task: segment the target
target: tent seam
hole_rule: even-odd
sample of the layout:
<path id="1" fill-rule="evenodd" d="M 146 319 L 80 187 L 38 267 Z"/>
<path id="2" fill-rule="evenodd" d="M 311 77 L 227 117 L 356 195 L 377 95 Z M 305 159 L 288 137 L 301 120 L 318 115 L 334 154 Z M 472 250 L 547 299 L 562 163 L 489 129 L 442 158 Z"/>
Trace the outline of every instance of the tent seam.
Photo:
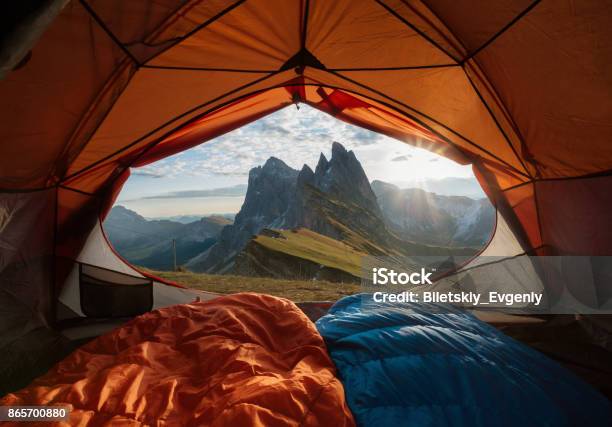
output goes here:
<path id="1" fill-rule="evenodd" d="M 149 65 L 145 64 L 140 67 L 146 69 L 174 70 L 183 71 L 201 71 L 206 72 L 208 71 L 217 72 L 215 71 L 224 72 L 253 73 L 253 74 L 260 73 L 272 73 L 278 70 L 265 70 L 247 69 L 225 68 L 198 67 L 173 66 L 155 65 Z"/>
<path id="2" fill-rule="evenodd" d="M 460 67 L 460 64 L 456 63 L 448 64 L 427 65 L 415 66 L 408 66 L 386 67 L 377 67 L 370 68 L 366 67 L 354 68 L 326 68 L 327 71 L 343 72 L 348 71 L 348 72 L 355 71 L 396 71 L 407 70 L 430 69 L 441 68 Z"/>
<path id="3" fill-rule="evenodd" d="M 464 66 L 462 64 L 462 69 L 467 79 L 480 100 L 487 110 L 490 116 L 491 117 L 507 143 L 510 147 L 515 156 L 524 169 L 527 175 L 531 178 L 533 178 L 533 176 L 511 142 L 509 138 L 496 117 L 491 108 L 482 95 L 482 94 L 478 89 Z M 521 140 L 522 144 L 525 145 L 523 141 Z"/>
<path id="4" fill-rule="evenodd" d="M 411 22 L 399 14 L 389 6 L 381 0 L 373 0 L 378 4 L 386 10 L 390 14 L 414 31 L 423 38 L 440 51 L 453 60 L 458 64 L 461 62 L 453 55 L 452 55 L 444 49 L 436 42 L 430 37 L 411 23 Z"/>
<path id="5" fill-rule="evenodd" d="M 525 9 L 517 15 L 509 22 L 499 30 L 490 38 L 483 44 L 474 51 L 461 60 L 460 63 L 462 65 L 474 57 L 487 47 L 519 21 L 541 2 L 541 0 L 535 0 Z"/>
<path id="6" fill-rule="evenodd" d="M 444 32 L 439 29 L 437 25 L 433 23 L 430 19 L 425 16 L 406 0 L 400 0 L 401 3 L 422 20 L 434 31 L 448 43 L 450 47 L 458 53 L 467 52 L 467 50 L 463 44 L 444 23 L 444 21 L 426 4 L 422 0 L 420 3 L 439 21 L 439 25 L 451 35 L 452 39 L 447 36 Z"/>
<path id="7" fill-rule="evenodd" d="M 476 77 L 480 79 L 488 90 L 494 95 L 494 98 L 498 99 L 498 103 L 501 111 L 515 132 L 521 144 L 521 152 L 525 151 L 527 156 L 532 157 L 529 152 L 529 148 L 526 143 L 521 131 L 510 111 L 497 91 L 489 81 L 484 70 L 483 71 L 479 65 L 478 67 L 473 70 Z M 536 178 L 540 173 L 537 163 L 533 162 L 533 164 L 530 160 L 524 159 L 531 162 L 537 174 L 534 176 L 526 169 L 532 179 Z M 467 76 L 466 65 L 462 65 L 462 68 Z M 521 161 L 521 162 L 525 168 L 525 164 Z M 478 65 L 476 60 L 473 61 Z M 468 75 L 468 79 L 472 82 Z"/>
<path id="8" fill-rule="evenodd" d="M 309 10 L 310 4 L 310 0 L 305 0 L 304 14 L 303 19 L 301 35 L 301 50 L 305 50 L 306 48 L 307 33 L 308 25 Z"/>
<path id="9" fill-rule="evenodd" d="M 119 79 L 122 73 L 126 71 L 126 67 L 128 67 L 129 62 L 124 64 L 120 62 L 111 74 L 102 88 L 97 94 L 94 100 L 89 106 L 87 110 L 79 120 L 62 152 L 56 157 L 56 163 L 69 150 L 82 126 L 84 126 L 91 116 L 96 107 L 100 105 L 99 100 L 112 90 L 115 82 Z M 90 141 L 110 113 L 138 70 L 137 66 L 128 75 L 123 87 L 101 117 L 99 122 L 92 130 L 90 135 L 83 144 L 69 161 L 76 159 L 87 146 Z M 57 180 L 56 185 L 62 181 L 66 172 L 69 168 L 69 163 L 65 165 L 65 170 L 61 170 L 61 176 L 55 174 L 57 170 L 51 171 L 47 179 L 48 181 L 53 180 L 54 176 Z"/>
<path id="10" fill-rule="evenodd" d="M 171 13 L 167 15 L 165 19 L 159 23 L 157 27 L 153 28 L 147 33 L 142 36 L 141 40 L 129 41 L 123 44 L 128 48 L 134 45 L 142 44 L 148 47 L 153 47 L 157 46 L 145 41 L 157 36 L 175 22 L 181 14 L 193 8 L 197 4 L 201 3 L 202 0 L 188 0 L 183 4 L 179 4 Z M 172 40 L 170 39 L 165 42 Z"/>
<path id="11" fill-rule="evenodd" d="M 241 5 L 247 1 L 245 0 L 238 0 L 215 15 L 197 26 L 185 34 L 176 38 L 168 40 L 164 42 L 171 42 L 170 46 L 166 48 L 161 50 L 157 53 L 144 61 L 143 65 L 149 63 L 175 46 L 185 40 L 189 38 L 200 31 L 204 29 L 225 15 Z"/>
<path id="12" fill-rule="evenodd" d="M 135 63 L 137 68 L 139 68 L 141 64 L 137 59 L 121 41 L 117 37 L 104 22 L 101 18 L 89 4 L 84 0 L 80 0 L 81 5 L 83 6 L 88 13 L 94 20 L 123 52 Z"/>

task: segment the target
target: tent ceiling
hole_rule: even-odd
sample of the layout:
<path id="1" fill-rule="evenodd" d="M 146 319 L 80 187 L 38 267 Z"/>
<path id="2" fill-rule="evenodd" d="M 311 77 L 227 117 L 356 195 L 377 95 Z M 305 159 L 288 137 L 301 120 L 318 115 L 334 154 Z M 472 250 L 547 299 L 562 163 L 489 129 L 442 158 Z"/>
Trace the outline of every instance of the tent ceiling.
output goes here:
<path id="1" fill-rule="evenodd" d="M 312 0 L 120 1 L 83 0 L 69 3 L 35 48 L 29 64 L 10 74 L 0 88 L 1 96 L 28 101 L 5 113 L 13 126 L 2 129 L 3 139 L 19 142 L 5 151 L 10 156 L 23 147 L 32 147 L 44 138 L 37 155 L 9 168 L 11 173 L 3 175 L 2 188 L 27 188 L 48 186 L 74 174 L 137 141 L 148 143 L 195 117 L 236 97 L 292 81 L 297 75 L 290 69 L 280 72 L 290 59 L 298 63 L 308 52 L 303 75 L 321 84 L 356 92 L 418 118 L 433 131 L 470 153 L 511 169 L 520 176 L 547 178 L 577 176 L 610 170 L 608 158 L 593 153 L 610 152 L 608 119 L 611 111 L 610 76 L 601 71 L 610 65 L 609 42 L 601 40 L 611 11 L 599 2 L 582 2 L 574 8 L 551 1 L 472 2 L 387 0 L 335 1 Z M 35 121 L 37 132 L 29 130 Z"/>
<path id="2" fill-rule="evenodd" d="M 191 147 L 297 101 L 307 102 L 335 116 L 474 165 L 488 194 L 517 218 L 508 220 L 514 231 L 520 223 L 533 247 L 542 244 L 541 228 L 547 224 L 537 199 L 555 200 L 560 186 L 540 187 L 555 194 L 540 195 L 534 182 L 592 176 L 608 176 L 612 170 L 612 73 L 611 3 L 592 0 L 573 2 L 509 0 L 456 2 L 449 0 L 130 0 L 75 0 L 68 3 L 33 48 L 30 56 L 1 82 L 2 115 L 5 125 L 0 128 L 0 163 L 0 188 L 11 192 L 64 185 L 94 195 L 110 188 L 115 194 L 132 165 L 141 165 Z M 592 198 L 602 211 L 609 200 L 598 192 Z"/>

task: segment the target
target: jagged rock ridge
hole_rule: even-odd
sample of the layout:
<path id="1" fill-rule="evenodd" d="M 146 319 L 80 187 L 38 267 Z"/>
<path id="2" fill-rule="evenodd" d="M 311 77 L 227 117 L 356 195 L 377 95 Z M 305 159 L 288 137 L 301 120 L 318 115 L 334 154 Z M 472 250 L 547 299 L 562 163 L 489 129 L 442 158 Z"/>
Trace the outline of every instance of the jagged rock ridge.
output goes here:
<path id="1" fill-rule="evenodd" d="M 330 160 L 322 154 L 314 171 L 305 164 L 300 171 L 292 169 L 279 159 L 272 157 L 265 164 L 250 171 L 248 189 L 244 203 L 233 224 L 224 228 L 216 244 L 208 250 L 189 261 L 186 267 L 196 272 L 225 273 L 233 271 L 236 258 L 252 239 L 264 229 L 290 229 L 305 228 L 348 244 L 361 253 L 379 256 L 397 256 L 439 254 L 449 249 L 426 246 L 402 239 L 388 225 L 378 200 L 360 163 L 352 151 L 347 151 L 340 143 L 334 142 Z"/>
<path id="2" fill-rule="evenodd" d="M 352 151 L 347 151 L 340 143 L 334 142 L 332 146 L 332 154 L 329 160 L 322 154 L 314 171 L 306 165 L 299 171 L 292 169 L 279 159 L 272 157 L 265 164 L 250 171 L 248 188 L 245 201 L 233 224 L 223 230 L 217 243 L 206 252 L 191 260 L 186 266 L 194 271 L 223 273 L 231 270 L 236 256 L 245 246 L 251 238 L 265 228 L 278 229 L 288 229 L 303 227 L 333 238 L 345 240 L 348 232 L 373 236 L 374 241 L 387 233 L 383 217 L 364 170 Z"/>

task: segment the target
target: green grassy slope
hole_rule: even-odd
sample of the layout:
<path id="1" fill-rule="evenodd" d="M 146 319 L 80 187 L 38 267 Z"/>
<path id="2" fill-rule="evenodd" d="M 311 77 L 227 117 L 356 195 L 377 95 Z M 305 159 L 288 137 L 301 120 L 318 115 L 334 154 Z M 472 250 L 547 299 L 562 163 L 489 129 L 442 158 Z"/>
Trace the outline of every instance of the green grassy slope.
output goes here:
<path id="1" fill-rule="evenodd" d="M 329 267 L 341 270 L 351 274 L 357 277 L 361 275 L 361 259 L 368 254 L 358 251 L 352 247 L 334 239 L 322 235 L 307 229 L 301 228 L 294 230 L 276 230 L 281 237 L 272 237 L 264 235 L 259 235 L 254 238 L 255 242 L 271 250 L 284 253 L 296 257 L 304 259 Z"/>
<path id="2" fill-rule="evenodd" d="M 148 270 L 159 277 L 179 283 L 192 288 L 222 294 L 230 294 L 240 292 L 253 292 L 269 294 L 289 299 L 295 302 L 314 301 L 334 301 L 345 296 L 361 292 L 360 284 L 342 284 L 323 281 L 311 281 L 285 280 L 257 277 L 249 277 L 229 275 L 217 275 L 182 272 L 154 271 Z"/>

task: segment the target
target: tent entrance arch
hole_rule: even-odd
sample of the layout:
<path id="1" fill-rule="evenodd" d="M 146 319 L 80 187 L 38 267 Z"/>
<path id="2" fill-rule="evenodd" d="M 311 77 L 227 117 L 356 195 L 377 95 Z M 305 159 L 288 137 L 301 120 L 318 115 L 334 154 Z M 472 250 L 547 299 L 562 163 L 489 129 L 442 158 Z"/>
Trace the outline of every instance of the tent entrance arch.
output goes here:
<path id="1" fill-rule="evenodd" d="M 419 187 L 429 192 L 427 183 L 451 174 L 472 177 L 465 181 L 479 189 L 469 165 L 463 166 L 375 133 L 339 121 L 305 104 L 301 108 L 291 105 L 246 127 L 200 146 L 191 153 L 185 153 L 133 173 L 160 177 L 153 179 L 137 176 L 129 180 L 117 203 L 148 218 L 178 220 L 165 217 L 189 214 L 199 217 L 222 212 L 238 213 L 245 196 L 235 198 L 230 208 L 226 203 L 211 210 L 204 201 L 216 202 L 216 199 L 199 199 L 200 190 L 214 188 L 234 194 L 234 189 L 218 188 L 238 184 L 247 185 L 247 173 L 251 167 L 263 166 L 270 156 L 278 158 L 287 163 L 275 163 L 264 169 L 268 174 L 276 171 L 289 177 L 284 185 L 259 180 L 249 184 L 250 197 L 243 207 L 238 226 L 225 230 L 224 246 L 243 250 L 243 237 L 230 238 L 229 231 L 246 227 L 248 236 L 259 234 L 260 230 L 254 223 L 273 228 L 292 229 L 304 227 L 338 240 L 351 242 L 358 253 L 379 253 L 375 246 L 406 252 L 410 244 L 401 247 L 382 238 L 385 234 L 371 222 L 347 219 L 347 215 L 338 215 L 344 209 L 341 205 L 308 199 L 310 209 L 303 209 L 302 193 L 295 199 L 288 196 L 286 189 L 295 185 L 299 190 L 315 169 L 318 177 L 312 184 L 322 191 L 327 191 L 322 183 L 323 171 L 330 159 L 331 140 L 339 141 L 355 153 L 357 162 L 351 162 L 351 156 L 343 156 L 342 144 L 334 157 L 339 165 L 332 170 L 345 172 L 336 175 L 339 180 L 333 199 L 355 205 L 354 213 L 361 207 L 378 212 L 365 202 L 385 192 L 385 198 L 375 205 L 389 215 L 385 223 L 395 231 L 394 235 L 416 243 L 452 247 L 458 256 L 461 246 L 465 253 L 475 253 L 488 239 L 495 218 L 490 204 L 463 198 L 449 199 L 448 187 L 440 191 L 447 196 L 435 196 L 427 192 L 401 191 L 376 180 L 388 183 L 416 180 L 413 184 L 405 182 L 398 184 L 401 188 Z M 157 221 L 149 222 L 122 208 L 116 208 L 104 224 L 111 243 L 134 264 L 157 270 L 172 270 L 171 241 L 175 236 L 179 267 L 195 255 L 195 240 L 183 237 L 183 230 L 169 236 L 167 226 Z M 378 242 L 376 246 L 365 245 L 329 222 L 329 227 L 323 227 L 320 222 L 327 224 L 326 215 L 318 213 L 317 206 L 326 206 L 334 219 L 346 225 L 365 239 Z M 480 212 L 485 215 L 477 237 L 467 237 L 477 224 L 464 224 L 469 229 L 456 229 L 472 212 L 474 221 Z M 201 259 L 185 268 L 199 272 L 226 272 L 219 266 L 204 267 Z M 255 190 L 273 205 L 268 209 L 255 202 Z M 445 204 L 451 200 L 462 205 L 465 210 L 456 211 Z M 409 228 L 410 212 L 418 216 L 416 228 Z M 151 254 L 145 241 L 152 237 L 156 255 Z M 139 228 L 130 233 L 127 218 L 133 219 Z M 290 269 L 284 276 L 279 265 L 278 278 L 294 278 Z M 434 142 L 414 138 L 415 142 L 426 147 Z M 240 178 L 219 178 L 236 172 L 244 176 Z M 302 176 L 302 181 L 293 182 L 292 173 Z M 485 196 L 475 188 L 477 195 L 468 194 L 474 199 Z M 424 222 L 432 224 L 432 230 L 426 231 Z M 268 271 L 268 276 L 277 277 L 277 271 Z M 278 188 L 279 194 L 270 193 L 270 188 Z M 323 88 L 312 87 L 326 96 Z M 320 153 L 328 157 L 321 164 Z M 416 201 L 408 205 L 407 200 L 414 197 Z M 399 203 L 399 197 L 406 198 L 406 203 Z M 413 248 L 414 255 L 425 255 Z M 340 178 L 353 177 L 351 183 Z M 246 268 L 241 274 L 251 275 Z M 300 173 L 306 163 L 310 167 Z M 188 229 L 198 228 L 194 222 Z M 427 215 L 428 209 L 438 212 Z M 180 166 L 172 171 L 174 162 Z M 332 95 L 334 89 L 325 88 Z M 227 158 L 235 154 L 235 161 Z M 304 274 L 311 268 L 304 266 Z M 189 190 L 189 194 L 176 190 Z M 329 279 L 336 280 L 330 273 Z"/>

